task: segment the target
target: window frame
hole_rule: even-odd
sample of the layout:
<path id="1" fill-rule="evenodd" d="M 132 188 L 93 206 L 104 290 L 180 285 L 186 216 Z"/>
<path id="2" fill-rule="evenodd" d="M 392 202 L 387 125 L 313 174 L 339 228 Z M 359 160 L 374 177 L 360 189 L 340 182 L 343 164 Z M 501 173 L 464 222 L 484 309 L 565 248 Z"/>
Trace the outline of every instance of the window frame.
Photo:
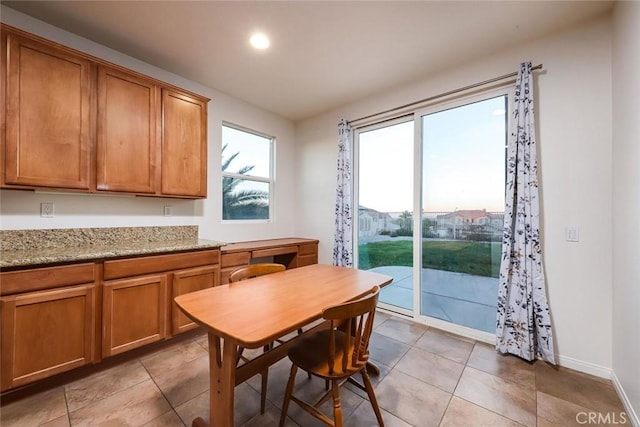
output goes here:
<path id="1" fill-rule="evenodd" d="M 269 177 L 264 177 L 248 174 L 243 174 L 221 171 L 221 183 L 224 178 L 240 179 L 238 180 L 262 183 L 268 184 L 268 218 L 264 219 L 224 219 L 224 193 L 222 195 L 223 187 L 221 193 L 221 219 L 222 223 L 270 223 L 274 221 L 274 217 L 275 209 L 274 205 L 275 197 L 275 153 L 276 137 L 271 135 L 225 121 L 222 121 L 221 136 L 225 128 L 231 129 L 249 134 L 269 140 L 269 165 L 268 169 L 269 173 Z M 221 150 L 224 145 L 224 141 L 221 142 Z M 220 158 L 222 168 L 222 152 Z"/>

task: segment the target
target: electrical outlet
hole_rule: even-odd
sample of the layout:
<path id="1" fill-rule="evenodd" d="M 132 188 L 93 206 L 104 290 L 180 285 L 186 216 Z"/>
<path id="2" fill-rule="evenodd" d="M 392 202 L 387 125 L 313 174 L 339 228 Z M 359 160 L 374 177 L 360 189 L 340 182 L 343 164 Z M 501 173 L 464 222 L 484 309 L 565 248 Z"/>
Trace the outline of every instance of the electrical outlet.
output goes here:
<path id="1" fill-rule="evenodd" d="M 164 216 L 172 216 L 172 206 L 168 205 L 165 205 L 164 208 Z"/>
<path id="2" fill-rule="evenodd" d="M 54 203 L 52 202 L 42 202 L 40 207 L 41 209 L 41 217 L 46 218 L 50 218 L 54 217 Z"/>

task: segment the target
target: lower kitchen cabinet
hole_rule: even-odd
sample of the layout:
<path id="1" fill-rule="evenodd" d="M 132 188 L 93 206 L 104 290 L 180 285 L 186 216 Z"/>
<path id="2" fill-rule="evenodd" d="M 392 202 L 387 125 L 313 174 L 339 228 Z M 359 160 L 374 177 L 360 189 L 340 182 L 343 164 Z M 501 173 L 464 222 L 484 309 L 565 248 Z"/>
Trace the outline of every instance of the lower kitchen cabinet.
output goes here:
<path id="1" fill-rule="evenodd" d="M 221 254 L 221 284 L 229 284 L 229 278 L 231 273 L 240 267 L 246 266 L 250 263 L 251 257 L 251 252 L 236 252 L 238 253 Z"/>
<path id="2" fill-rule="evenodd" d="M 299 245 L 298 250 L 298 258 L 297 256 L 298 267 L 304 267 L 302 266 L 317 264 L 318 262 L 318 243 L 311 243 L 309 244 L 305 244 Z"/>
<path id="3" fill-rule="evenodd" d="M 183 314 L 174 301 L 175 297 L 184 294 L 193 292 L 215 286 L 219 285 L 219 276 L 217 267 L 200 267 L 172 273 L 172 295 L 170 299 L 170 306 L 172 321 L 171 323 L 172 327 L 171 333 L 174 335 L 192 329 L 196 328 L 196 324 Z"/>
<path id="4" fill-rule="evenodd" d="M 96 359 L 95 349 L 96 321 L 96 285 L 92 283 L 83 285 L 64 287 L 0 297 L 1 323 L 2 391 L 19 386 L 91 363 Z"/>
<path id="5" fill-rule="evenodd" d="M 154 342 L 167 338 L 167 277 L 163 274 L 156 274 L 128 279 L 124 279 L 105 282 L 103 286 L 103 321 L 102 356 L 106 357 L 121 353 Z"/>
<path id="6" fill-rule="evenodd" d="M 220 250 L 209 250 L 184 253 L 140 257 L 104 261 L 102 336 L 102 357 L 108 357 L 169 338 L 174 335 L 196 327 L 194 323 L 181 313 L 173 301 L 174 296 L 214 286 L 219 283 Z"/>
<path id="7" fill-rule="evenodd" d="M 176 296 L 227 283 L 229 274 L 238 267 L 270 258 L 291 268 L 318 263 L 318 241 L 310 239 L 286 238 L 228 244 L 221 249 L 210 249 L 76 263 L 46 267 L 25 268 L 0 272 L 0 391 L 5 392 L 88 364 L 99 363 L 102 359 L 153 343 L 196 328 L 196 324 L 183 314 L 173 301 Z"/>

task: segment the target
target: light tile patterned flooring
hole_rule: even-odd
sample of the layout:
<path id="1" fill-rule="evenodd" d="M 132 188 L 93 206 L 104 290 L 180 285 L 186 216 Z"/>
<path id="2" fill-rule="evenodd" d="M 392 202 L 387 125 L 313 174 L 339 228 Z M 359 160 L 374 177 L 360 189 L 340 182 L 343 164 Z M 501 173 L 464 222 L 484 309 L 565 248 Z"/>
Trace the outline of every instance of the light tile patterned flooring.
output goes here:
<path id="1" fill-rule="evenodd" d="M 462 338 L 378 312 L 370 352 L 383 373 L 373 381 L 386 426 L 560 426 L 583 425 L 589 414 L 599 413 L 620 425 L 627 417 L 610 381 L 565 369 L 556 369 L 544 363 L 529 364 L 515 357 L 498 355 L 491 346 Z M 83 378 L 1 406 L 0 421 L 1 426 L 189 426 L 195 417 L 209 418 L 208 404 L 209 396 L 207 343 L 205 335 L 199 335 Z M 235 418 L 237 426 L 262 427 L 277 425 L 290 363 L 287 358 L 270 367 L 267 412 L 259 415 L 259 375 L 235 389 Z M 359 389 L 347 385 L 340 391 L 346 426 L 375 426 L 376 422 L 371 406 Z M 324 382 L 316 378 L 310 380 L 300 371 L 295 393 L 312 400 L 324 392 Z M 323 425 L 292 403 L 287 426 L 316 426 Z M 324 413 L 331 414 L 330 402 L 323 406 Z"/>

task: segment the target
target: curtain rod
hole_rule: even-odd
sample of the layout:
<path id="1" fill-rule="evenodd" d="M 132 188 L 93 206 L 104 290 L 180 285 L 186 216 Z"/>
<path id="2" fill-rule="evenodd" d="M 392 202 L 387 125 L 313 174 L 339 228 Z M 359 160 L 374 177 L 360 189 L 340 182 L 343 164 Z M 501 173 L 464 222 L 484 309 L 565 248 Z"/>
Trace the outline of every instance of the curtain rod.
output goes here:
<path id="1" fill-rule="evenodd" d="M 509 78 L 518 76 L 518 72 L 514 72 L 507 74 L 477 83 L 456 89 L 423 99 L 409 103 L 404 105 L 380 112 L 355 119 L 348 122 L 349 124 L 381 115 L 404 109 L 415 105 L 420 104 L 437 99 L 485 85 Z M 541 69 L 543 65 L 542 63 L 531 68 L 532 71 Z"/>

